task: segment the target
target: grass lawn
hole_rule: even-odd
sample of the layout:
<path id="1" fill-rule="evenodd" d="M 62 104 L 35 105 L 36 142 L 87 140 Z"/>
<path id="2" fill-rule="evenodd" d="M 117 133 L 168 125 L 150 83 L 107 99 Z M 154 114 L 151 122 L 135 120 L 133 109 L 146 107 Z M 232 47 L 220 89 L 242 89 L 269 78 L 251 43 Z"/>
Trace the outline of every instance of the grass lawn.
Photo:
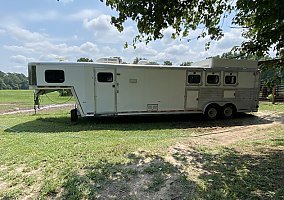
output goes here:
<path id="1" fill-rule="evenodd" d="M 278 121 L 274 122 L 269 118 L 250 115 L 243 115 L 231 120 L 206 121 L 198 115 L 186 116 L 174 116 L 158 118 L 132 118 L 80 119 L 77 124 L 70 124 L 69 110 L 63 109 L 42 111 L 36 115 L 29 113 L 25 113 L 10 115 L 0 115 L 0 199 L 284 199 L 284 125 Z M 27 107 L 33 104 L 31 91 L 0 91 L 0 105 L 12 103 L 17 108 Z M 272 105 L 261 103 L 259 108 L 264 114 L 273 112 L 277 119 L 284 113 L 284 104 Z M 59 101 L 64 100 L 52 94 Z M 46 104 L 53 103 L 42 99 Z"/>
<path id="2" fill-rule="evenodd" d="M 33 109 L 34 102 L 33 99 L 33 91 L 31 90 L 1 90 L 0 93 L 0 113 L 21 109 Z M 52 104 L 60 104 L 66 102 L 70 103 L 74 102 L 74 99 L 69 97 L 60 97 L 58 92 L 54 92 L 43 95 L 42 95 L 40 99 L 40 105 L 42 106 Z"/>

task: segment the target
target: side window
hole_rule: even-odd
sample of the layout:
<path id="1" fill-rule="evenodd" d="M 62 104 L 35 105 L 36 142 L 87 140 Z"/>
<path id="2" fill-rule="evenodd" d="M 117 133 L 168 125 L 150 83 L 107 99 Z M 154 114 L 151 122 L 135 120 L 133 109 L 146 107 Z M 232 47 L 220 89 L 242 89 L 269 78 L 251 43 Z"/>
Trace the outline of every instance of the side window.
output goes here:
<path id="1" fill-rule="evenodd" d="M 65 80 L 65 75 L 63 70 L 46 70 L 45 73 L 45 81 L 48 83 L 63 83 Z"/>
<path id="2" fill-rule="evenodd" d="M 188 75 L 188 83 L 191 84 L 199 84 L 201 80 L 201 76 L 200 75 L 196 75 L 192 74 L 190 75 Z"/>
<path id="3" fill-rule="evenodd" d="M 236 84 L 236 78 L 237 80 L 236 76 L 231 75 L 227 75 L 226 77 L 225 75 L 225 84 L 232 85 Z"/>
<path id="4" fill-rule="evenodd" d="M 113 74 L 109 72 L 100 72 L 97 74 L 97 78 L 98 82 L 113 82 Z"/>
<path id="5" fill-rule="evenodd" d="M 218 75 L 210 74 L 212 75 L 207 75 L 207 84 L 215 84 L 215 85 L 219 83 L 219 75 Z"/>

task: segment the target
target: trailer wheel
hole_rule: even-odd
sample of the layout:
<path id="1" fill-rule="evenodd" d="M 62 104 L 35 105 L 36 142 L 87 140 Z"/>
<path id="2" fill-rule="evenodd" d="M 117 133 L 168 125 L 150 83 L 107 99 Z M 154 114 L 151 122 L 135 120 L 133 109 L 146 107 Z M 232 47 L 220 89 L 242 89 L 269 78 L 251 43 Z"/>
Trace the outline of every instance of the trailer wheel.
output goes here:
<path id="1" fill-rule="evenodd" d="M 78 116 L 77 109 L 72 109 L 71 112 L 71 122 L 77 122 L 78 120 Z"/>
<path id="2" fill-rule="evenodd" d="M 233 117 L 235 114 L 235 110 L 236 110 L 234 106 L 230 104 L 226 105 L 222 108 L 222 117 L 226 119 L 233 118 Z"/>
<path id="3" fill-rule="evenodd" d="M 216 105 L 212 104 L 214 105 L 209 105 L 206 109 L 204 113 L 207 118 L 211 120 L 217 119 L 219 117 L 219 113 L 220 109 L 218 105 Z"/>

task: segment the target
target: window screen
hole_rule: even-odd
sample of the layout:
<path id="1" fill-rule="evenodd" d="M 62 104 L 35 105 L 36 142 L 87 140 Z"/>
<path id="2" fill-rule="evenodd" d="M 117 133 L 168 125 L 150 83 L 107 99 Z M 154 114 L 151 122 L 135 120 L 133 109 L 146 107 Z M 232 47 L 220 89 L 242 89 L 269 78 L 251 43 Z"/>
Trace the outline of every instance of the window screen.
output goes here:
<path id="1" fill-rule="evenodd" d="M 46 70 L 45 73 L 45 81 L 48 83 L 63 83 L 65 81 L 65 77 L 64 72 L 63 70 Z"/>
<path id="2" fill-rule="evenodd" d="M 201 79 L 201 76 L 199 75 L 188 75 L 188 83 L 191 84 L 199 84 Z"/>
<path id="3" fill-rule="evenodd" d="M 236 84 L 236 76 L 235 76 L 229 75 L 231 76 L 225 76 L 225 84 Z"/>
<path id="4" fill-rule="evenodd" d="M 113 74 L 109 72 L 100 72 L 97 74 L 97 78 L 98 82 L 113 82 Z"/>
<path id="5" fill-rule="evenodd" d="M 208 75 L 207 78 L 207 83 L 210 84 L 218 84 L 219 82 L 219 76 L 217 75 Z"/>

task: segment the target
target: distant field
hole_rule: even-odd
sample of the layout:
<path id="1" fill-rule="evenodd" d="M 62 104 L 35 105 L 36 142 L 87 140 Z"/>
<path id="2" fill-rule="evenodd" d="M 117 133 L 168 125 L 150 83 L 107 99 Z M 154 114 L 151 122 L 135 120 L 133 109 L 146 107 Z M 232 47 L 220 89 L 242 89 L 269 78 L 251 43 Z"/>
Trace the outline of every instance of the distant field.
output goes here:
<path id="1" fill-rule="evenodd" d="M 34 97 L 33 90 L 0 90 L 0 113 L 21 109 L 32 109 L 34 104 L 33 95 Z M 60 97 L 58 92 L 53 92 L 46 95 L 42 95 L 40 99 L 40 105 L 45 106 L 43 105 L 58 104 L 63 103 L 67 101 L 69 102 L 67 103 L 73 103 L 75 99 L 68 97 Z"/>
<path id="2" fill-rule="evenodd" d="M 44 110 L 36 114 L 30 113 L 22 113 L 10 115 L 0 115 L 0 199 L 174 199 L 284 199 L 284 126 L 281 122 L 281 117 L 284 113 L 284 108 L 283 104 L 272 105 L 267 103 L 260 103 L 260 112 L 254 115 L 247 114 L 241 115 L 234 119 L 226 120 L 206 121 L 200 115 L 157 117 L 85 119 L 81 119 L 75 124 L 71 124 L 69 109 Z M 33 107 L 33 91 L 0 91 L 0 104 L 7 104 L 7 108 L 1 110 L 5 111 L 15 108 Z M 59 102 L 63 102 L 68 99 L 60 97 L 55 93 L 50 96 Z M 54 103 L 44 96 L 41 103 L 48 104 Z"/>

